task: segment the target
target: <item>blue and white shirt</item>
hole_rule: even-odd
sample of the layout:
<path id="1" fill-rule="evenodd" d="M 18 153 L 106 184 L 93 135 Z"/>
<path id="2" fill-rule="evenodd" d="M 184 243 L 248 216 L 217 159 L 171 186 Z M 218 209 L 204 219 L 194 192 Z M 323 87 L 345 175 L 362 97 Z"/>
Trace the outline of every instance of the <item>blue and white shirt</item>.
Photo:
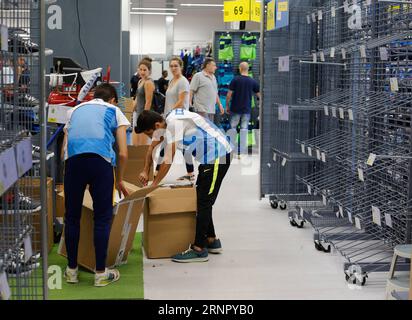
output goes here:
<path id="1" fill-rule="evenodd" d="M 65 150 L 65 159 L 81 154 L 88 153 L 92 153 L 100 155 L 114 166 L 116 165 L 116 154 L 113 148 L 115 140 L 116 129 L 122 126 L 130 126 L 130 123 L 118 107 L 105 102 L 99 98 L 82 104 L 75 107 L 68 112 L 68 121 L 65 127 L 67 131 L 67 144 Z"/>
<path id="2" fill-rule="evenodd" d="M 233 151 L 233 147 L 224 133 L 216 127 L 213 123 L 196 113 L 194 113 L 184 109 L 174 109 L 166 116 L 167 129 L 165 133 L 165 143 L 176 143 L 176 148 L 193 154 L 198 162 L 202 164 L 213 164 L 216 159 L 220 158 Z"/>

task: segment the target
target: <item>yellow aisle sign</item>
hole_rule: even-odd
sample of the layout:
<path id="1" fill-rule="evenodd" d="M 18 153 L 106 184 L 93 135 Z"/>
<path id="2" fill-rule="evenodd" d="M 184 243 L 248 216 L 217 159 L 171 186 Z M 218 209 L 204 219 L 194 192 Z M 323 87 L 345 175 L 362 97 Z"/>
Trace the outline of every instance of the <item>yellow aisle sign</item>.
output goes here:
<path id="1" fill-rule="evenodd" d="M 261 3 L 254 0 L 251 0 L 251 21 L 257 22 L 261 22 Z"/>
<path id="2" fill-rule="evenodd" d="M 275 0 L 273 0 L 267 4 L 267 31 L 269 31 L 275 29 Z"/>
<path id="3" fill-rule="evenodd" d="M 240 0 L 238 1 L 225 1 L 224 4 L 224 22 L 246 21 L 250 21 L 250 0 Z"/>

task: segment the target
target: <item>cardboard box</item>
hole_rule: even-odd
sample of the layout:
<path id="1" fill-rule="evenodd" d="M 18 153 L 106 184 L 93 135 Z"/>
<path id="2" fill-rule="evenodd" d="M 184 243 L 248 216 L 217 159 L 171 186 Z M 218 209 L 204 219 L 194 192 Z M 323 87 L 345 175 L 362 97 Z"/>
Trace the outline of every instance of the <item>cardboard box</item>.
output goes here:
<path id="1" fill-rule="evenodd" d="M 132 122 L 132 118 L 134 107 L 134 103 L 135 101 L 131 98 L 125 98 L 124 100 L 124 104 L 125 108 L 123 111 L 123 112 L 131 124 Z"/>
<path id="2" fill-rule="evenodd" d="M 128 160 L 125 171 L 123 180 L 138 186 L 140 185 L 138 178 L 140 174 L 144 168 L 145 161 L 145 157 L 149 146 L 143 145 L 145 146 L 128 146 Z M 153 179 L 153 167 L 152 165 L 149 175 L 149 180 L 152 181 Z"/>
<path id="3" fill-rule="evenodd" d="M 113 216 L 106 263 L 108 267 L 118 266 L 127 263 L 128 254 L 132 248 L 139 220 L 142 213 L 145 196 L 157 188 L 152 187 L 140 188 L 125 182 L 126 187 L 131 194 L 117 203 L 113 210 Z M 78 264 L 83 267 L 93 272 L 95 271 L 94 227 L 93 210 L 93 203 L 89 192 L 86 190 L 83 203 L 81 222 L 81 226 L 78 256 Z M 65 245 L 64 234 L 63 232 L 58 252 L 62 256 L 67 257 Z"/>
<path id="4" fill-rule="evenodd" d="M 59 218 L 62 219 L 64 218 L 65 211 L 64 194 L 64 185 L 62 184 L 56 184 L 56 190 L 55 188 L 56 196 L 56 218 L 59 219 Z M 63 196 L 59 196 L 62 192 L 63 194 Z"/>
<path id="5" fill-rule="evenodd" d="M 143 244 L 145 252 L 148 258 L 169 258 L 177 253 L 185 251 L 195 239 L 196 217 L 197 208 L 196 195 L 196 189 L 192 187 L 186 188 L 160 188 L 149 194 L 145 202 L 144 215 L 144 223 Z"/>

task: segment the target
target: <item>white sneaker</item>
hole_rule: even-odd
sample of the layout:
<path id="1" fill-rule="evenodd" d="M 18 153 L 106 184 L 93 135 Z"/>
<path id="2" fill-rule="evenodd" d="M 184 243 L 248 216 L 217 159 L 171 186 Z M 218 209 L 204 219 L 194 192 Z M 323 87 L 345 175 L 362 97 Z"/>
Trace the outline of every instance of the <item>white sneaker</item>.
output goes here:
<path id="1" fill-rule="evenodd" d="M 67 267 L 65 272 L 64 275 L 65 279 L 66 277 L 66 282 L 71 284 L 75 284 L 79 282 L 78 275 L 78 268 L 74 269 L 69 269 L 71 268 Z"/>
<path id="2" fill-rule="evenodd" d="M 119 280 L 120 278 L 120 274 L 118 270 L 116 269 L 107 269 L 106 267 L 106 271 L 104 273 L 100 274 L 95 273 L 95 281 L 94 286 L 99 287 L 103 287 L 108 285 Z"/>

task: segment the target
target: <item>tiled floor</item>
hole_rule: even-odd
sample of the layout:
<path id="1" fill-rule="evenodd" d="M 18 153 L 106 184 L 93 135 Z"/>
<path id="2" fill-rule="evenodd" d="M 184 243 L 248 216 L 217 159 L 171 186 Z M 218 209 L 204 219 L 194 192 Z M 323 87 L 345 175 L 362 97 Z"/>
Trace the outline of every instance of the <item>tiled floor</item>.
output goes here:
<path id="1" fill-rule="evenodd" d="M 240 165 L 239 160 L 235 160 L 224 182 L 217 202 L 214 209 L 214 219 L 217 232 L 222 241 L 224 253 L 220 255 L 211 255 L 208 263 L 182 265 L 166 260 L 144 260 L 145 299 L 152 299 L 322 299 L 385 299 L 385 274 L 371 274 L 365 287 L 349 288 L 344 277 L 342 259 L 338 253 L 323 253 L 315 250 L 312 239 L 313 231 L 307 224 L 304 229 L 292 228 L 288 222 L 287 211 L 272 210 L 267 200 L 258 201 L 258 156 L 242 160 L 244 164 Z M 168 180 L 184 173 L 183 166 L 174 166 Z"/>

